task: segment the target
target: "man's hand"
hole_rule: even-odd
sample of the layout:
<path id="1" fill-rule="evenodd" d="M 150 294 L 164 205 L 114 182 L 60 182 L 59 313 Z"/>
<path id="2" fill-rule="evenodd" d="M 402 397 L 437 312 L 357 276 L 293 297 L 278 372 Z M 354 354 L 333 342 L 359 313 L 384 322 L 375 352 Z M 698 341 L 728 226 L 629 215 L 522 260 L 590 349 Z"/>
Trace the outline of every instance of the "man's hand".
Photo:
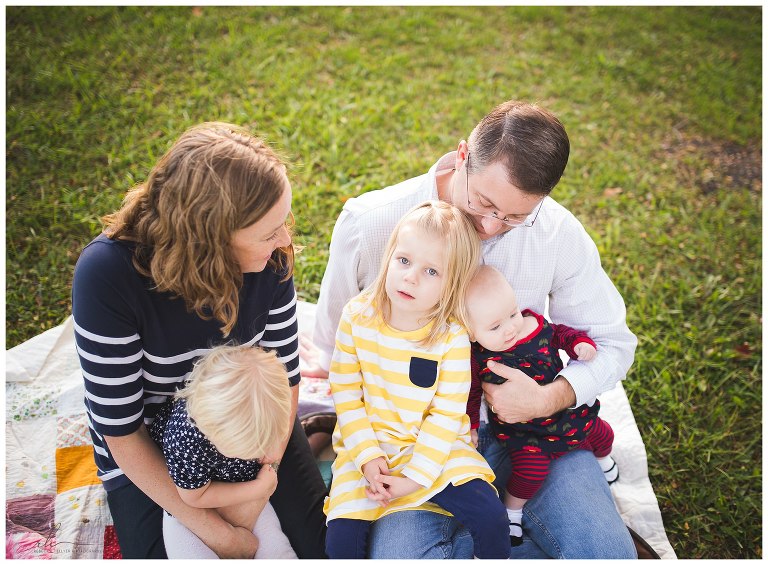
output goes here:
<path id="1" fill-rule="evenodd" d="M 508 380 L 504 383 L 499 385 L 483 382 L 482 385 L 489 408 L 504 422 L 509 423 L 525 422 L 535 418 L 548 417 L 575 404 L 576 397 L 573 390 L 566 378 L 558 378 L 552 383 L 543 386 L 539 385 L 521 371 L 490 360 L 487 365 L 490 370 Z"/>
<path id="2" fill-rule="evenodd" d="M 319 360 L 319 350 L 312 341 L 305 334 L 299 333 L 299 350 L 301 373 L 303 377 L 328 379 L 328 372 L 321 367 Z"/>
<path id="3" fill-rule="evenodd" d="M 574 347 L 574 351 L 577 355 L 579 361 L 591 361 L 596 355 L 596 349 L 591 344 L 584 342 L 580 342 Z"/>

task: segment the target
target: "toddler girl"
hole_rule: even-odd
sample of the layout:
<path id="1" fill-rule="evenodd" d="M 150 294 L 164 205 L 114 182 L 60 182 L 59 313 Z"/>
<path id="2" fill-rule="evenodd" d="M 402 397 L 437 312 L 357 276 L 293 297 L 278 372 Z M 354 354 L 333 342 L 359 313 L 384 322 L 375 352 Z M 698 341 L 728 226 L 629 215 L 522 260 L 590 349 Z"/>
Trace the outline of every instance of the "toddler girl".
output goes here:
<path id="1" fill-rule="evenodd" d="M 324 509 L 328 517 L 326 548 L 329 558 L 365 558 L 370 522 L 392 512 L 418 508 L 451 513 L 470 530 L 478 558 L 509 558 L 510 552 L 507 515 L 492 484 L 493 472 L 471 444 L 466 406 L 470 385 L 470 347 L 466 331 L 459 323 L 462 297 L 468 281 L 479 261 L 479 239 L 471 223 L 459 209 L 437 200 L 416 206 L 400 220 L 389 239 L 378 277 L 371 286 L 345 306 L 338 330 L 329 379 L 338 420 L 332 437 L 335 451 L 332 485 Z"/>
<path id="2" fill-rule="evenodd" d="M 187 385 L 161 408 L 149 429 L 151 438 L 160 446 L 167 461 L 169 472 L 184 503 L 199 508 L 215 508 L 224 519 L 234 526 L 247 528 L 255 533 L 260 542 L 256 557 L 297 557 L 281 530 L 277 517 L 268 500 L 277 486 L 277 459 L 290 431 L 291 393 L 285 367 L 274 352 L 253 347 L 217 346 L 196 363 Z M 215 554 L 170 514 L 164 513 L 163 538 L 169 558 L 217 558 Z M 244 506 L 262 503 L 263 509 L 256 523 L 246 523 L 242 517 Z"/>

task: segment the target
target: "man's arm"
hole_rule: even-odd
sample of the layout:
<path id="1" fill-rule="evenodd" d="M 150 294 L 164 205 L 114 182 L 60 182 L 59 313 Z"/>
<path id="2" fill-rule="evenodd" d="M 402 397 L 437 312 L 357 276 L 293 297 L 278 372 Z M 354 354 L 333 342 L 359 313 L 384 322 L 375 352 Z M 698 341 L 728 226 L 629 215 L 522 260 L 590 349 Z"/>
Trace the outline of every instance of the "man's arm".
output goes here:
<path id="1" fill-rule="evenodd" d="M 600 353 L 590 362 L 571 361 L 558 375 L 568 381 L 575 395 L 574 403 L 566 407 L 590 403 L 601 393 L 613 389 L 620 380 L 624 379 L 633 361 L 638 339 L 626 325 L 626 311 L 623 299 L 601 265 L 598 249 L 581 224 L 571 216 L 562 224 L 558 238 L 560 249 L 558 255 L 558 264 L 549 298 L 549 317 L 553 322 L 570 326 L 586 332 L 596 344 Z"/>
<path id="2" fill-rule="evenodd" d="M 585 331 L 597 345 L 600 354 L 588 362 L 571 361 L 559 374 L 553 383 L 541 387 L 518 370 L 497 364 L 493 370 L 509 382 L 499 385 L 483 383 L 486 399 L 504 421 L 513 423 L 550 416 L 566 408 L 591 403 L 598 394 L 612 389 L 626 374 L 633 361 L 637 339 L 626 326 L 626 312 L 623 299 L 601 266 L 597 247 L 579 222 L 569 213 L 558 228 L 557 239 L 559 245 L 556 255 L 556 266 L 549 297 L 549 317 L 552 321 Z"/>
<path id="3" fill-rule="evenodd" d="M 317 363 L 326 376 L 330 366 L 336 342 L 336 333 L 343 309 L 347 302 L 362 290 L 358 274 L 361 250 L 356 218 L 345 208 L 341 213 L 334 227 L 330 245 L 328 263 L 322 280 L 317 309 L 313 340 L 317 348 Z"/>

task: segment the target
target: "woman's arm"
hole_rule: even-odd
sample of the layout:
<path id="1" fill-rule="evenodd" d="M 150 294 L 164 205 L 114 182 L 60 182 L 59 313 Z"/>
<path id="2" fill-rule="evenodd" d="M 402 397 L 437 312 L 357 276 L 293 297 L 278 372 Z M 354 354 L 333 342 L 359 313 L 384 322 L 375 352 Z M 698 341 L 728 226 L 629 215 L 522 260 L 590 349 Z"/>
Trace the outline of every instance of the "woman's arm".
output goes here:
<path id="1" fill-rule="evenodd" d="M 285 365 L 292 394 L 290 425 L 293 426 L 296 417 L 298 405 L 298 386 L 301 377 L 299 369 L 299 342 L 296 303 L 297 299 L 292 277 L 286 281 L 280 283 L 276 288 L 272 303 L 269 310 L 263 335 L 258 345 L 266 349 L 275 349 L 279 360 Z M 290 431 L 279 450 L 280 458 L 285 450 L 290 436 Z"/>
<path id="2" fill-rule="evenodd" d="M 163 455 L 148 433 L 143 424 L 135 432 L 124 436 L 104 436 L 115 461 L 131 481 L 161 507 L 173 515 L 222 558 L 253 558 L 258 547 L 258 542 L 252 532 L 240 527 L 234 527 L 223 519 L 215 510 L 194 508 L 184 503 L 170 477 Z"/>

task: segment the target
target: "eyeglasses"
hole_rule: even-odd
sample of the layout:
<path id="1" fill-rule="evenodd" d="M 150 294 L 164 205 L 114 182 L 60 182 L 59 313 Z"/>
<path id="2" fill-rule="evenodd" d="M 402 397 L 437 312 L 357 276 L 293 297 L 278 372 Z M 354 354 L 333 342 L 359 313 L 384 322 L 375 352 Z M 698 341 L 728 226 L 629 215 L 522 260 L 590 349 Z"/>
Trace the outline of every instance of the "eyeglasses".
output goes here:
<path id="1" fill-rule="evenodd" d="M 469 182 L 468 171 L 470 164 L 470 155 L 468 152 L 465 166 L 467 186 L 466 192 L 467 196 L 467 204 L 468 208 L 480 216 L 494 219 L 501 222 L 508 227 L 533 227 L 543 203 L 543 198 L 539 203 L 536 210 L 523 219 L 511 219 L 507 216 L 499 217 L 498 212 L 488 207 L 479 206 L 479 208 L 472 204 L 469 199 Z"/>

